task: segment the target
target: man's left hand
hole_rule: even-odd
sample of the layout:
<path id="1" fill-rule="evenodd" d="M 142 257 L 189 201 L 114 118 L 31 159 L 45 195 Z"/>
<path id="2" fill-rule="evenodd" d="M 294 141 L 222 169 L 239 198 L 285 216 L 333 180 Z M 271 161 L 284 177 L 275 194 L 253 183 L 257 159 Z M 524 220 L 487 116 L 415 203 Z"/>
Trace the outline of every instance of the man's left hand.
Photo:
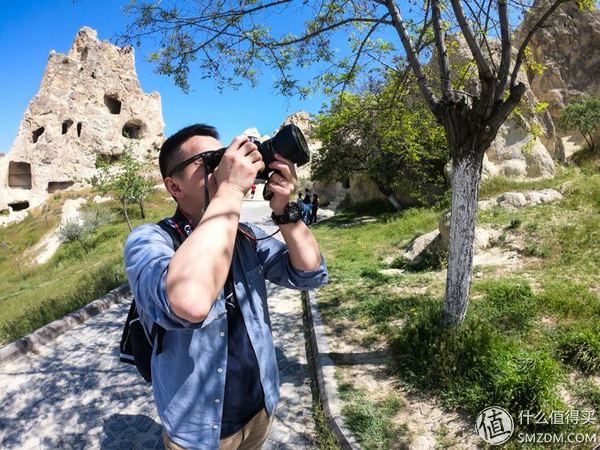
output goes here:
<path id="1" fill-rule="evenodd" d="M 276 171 L 269 178 L 266 188 L 272 192 L 273 196 L 270 201 L 270 206 L 275 214 L 282 214 L 286 205 L 290 202 L 290 197 L 295 191 L 297 180 L 294 163 L 275 152 L 275 160 L 268 167 Z"/>

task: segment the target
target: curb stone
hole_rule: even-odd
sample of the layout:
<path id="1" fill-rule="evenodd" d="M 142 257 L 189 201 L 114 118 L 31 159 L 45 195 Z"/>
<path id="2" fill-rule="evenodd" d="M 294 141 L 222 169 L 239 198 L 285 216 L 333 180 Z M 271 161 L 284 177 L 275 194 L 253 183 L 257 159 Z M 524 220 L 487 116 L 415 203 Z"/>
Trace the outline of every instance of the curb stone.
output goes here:
<path id="1" fill-rule="evenodd" d="M 104 311 L 116 303 L 118 303 L 130 297 L 131 293 L 128 284 L 124 284 L 77 310 L 62 317 L 34 331 L 28 335 L 4 346 L 0 348 L 0 364 L 12 361 L 30 352 L 34 352 L 55 338 L 67 331 L 84 322 L 88 319 Z"/>
<path id="2" fill-rule="evenodd" d="M 357 450 L 361 448 L 350 430 L 346 428 L 344 419 L 341 412 L 341 403 L 338 393 L 338 386 L 335 377 L 335 365 L 329 354 L 329 348 L 317 302 L 315 291 L 303 291 L 302 296 L 307 315 L 309 336 L 309 343 L 312 351 L 314 375 L 316 381 L 318 396 L 329 425 L 339 442 L 343 450 Z"/>

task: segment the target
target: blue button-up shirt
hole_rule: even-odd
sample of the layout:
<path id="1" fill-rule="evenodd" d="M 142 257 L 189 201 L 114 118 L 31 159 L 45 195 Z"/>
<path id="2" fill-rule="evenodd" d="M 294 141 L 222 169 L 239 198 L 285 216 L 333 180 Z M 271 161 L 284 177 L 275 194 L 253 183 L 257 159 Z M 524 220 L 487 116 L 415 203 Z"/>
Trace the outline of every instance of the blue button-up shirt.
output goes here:
<path id="1" fill-rule="evenodd" d="M 152 357 L 152 384 L 157 411 L 168 434 L 175 443 L 190 449 L 217 449 L 219 444 L 227 362 L 227 321 L 223 288 L 203 322 L 192 323 L 175 315 L 168 300 L 165 285 L 167 269 L 174 252 L 172 238 L 156 224 L 145 224 L 134 229 L 127 239 L 125 246 L 125 263 L 128 279 L 144 326 L 150 331 L 153 321 L 166 329 L 162 352 Z M 256 250 L 251 242 L 237 235 L 232 264 L 235 291 L 251 343 L 257 357 L 267 413 L 271 416 L 279 399 L 279 379 L 267 302 L 265 278 L 278 285 L 294 289 L 312 289 L 327 283 L 328 275 L 323 257 L 319 268 L 314 271 L 298 271 L 291 265 L 287 248 L 283 243 L 273 237 L 256 241 Z M 265 237 L 266 233 L 256 226 L 248 224 L 257 238 Z"/>

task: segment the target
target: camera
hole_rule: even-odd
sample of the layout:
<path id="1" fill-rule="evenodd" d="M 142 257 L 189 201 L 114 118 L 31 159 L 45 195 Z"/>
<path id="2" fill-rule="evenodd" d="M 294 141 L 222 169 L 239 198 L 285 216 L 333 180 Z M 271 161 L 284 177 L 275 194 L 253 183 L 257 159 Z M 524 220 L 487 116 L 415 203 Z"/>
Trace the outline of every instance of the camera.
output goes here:
<path id="1" fill-rule="evenodd" d="M 275 136 L 262 142 L 250 136 L 250 140 L 257 146 L 265 165 L 265 169 L 257 174 L 256 180 L 267 180 L 273 170 L 269 169 L 268 165 L 275 160 L 275 153 L 277 153 L 293 162 L 299 167 L 310 161 L 310 152 L 304 136 L 299 128 L 293 124 L 288 124 L 283 127 Z M 217 167 L 221 160 L 226 148 L 223 148 L 212 152 L 205 158 L 204 163 L 210 173 Z M 266 201 L 270 199 L 269 193 L 266 188 L 262 194 Z"/>

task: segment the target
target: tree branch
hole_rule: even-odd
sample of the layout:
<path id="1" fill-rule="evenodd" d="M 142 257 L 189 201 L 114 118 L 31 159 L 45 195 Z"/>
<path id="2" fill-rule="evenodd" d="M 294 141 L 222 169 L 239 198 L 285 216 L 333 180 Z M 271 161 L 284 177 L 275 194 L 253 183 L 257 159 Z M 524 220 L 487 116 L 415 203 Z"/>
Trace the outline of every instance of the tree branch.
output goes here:
<path id="1" fill-rule="evenodd" d="M 438 55 L 440 75 L 442 91 L 442 98 L 446 98 L 450 95 L 451 81 L 451 75 L 450 73 L 448 56 L 444 38 L 441 27 L 441 17 L 440 13 L 439 0 L 432 0 L 432 17 L 434 34 L 436 46 L 439 54 Z"/>
<path id="2" fill-rule="evenodd" d="M 500 21 L 501 39 L 502 46 L 501 49 L 501 61 L 497 76 L 499 80 L 496 87 L 495 98 L 495 102 L 501 99 L 506 88 L 506 85 L 510 68 L 510 61 L 512 45 L 509 27 L 507 4 L 507 0 L 498 0 L 498 13 Z"/>
<path id="3" fill-rule="evenodd" d="M 430 110 L 436 115 L 436 111 L 438 106 L 438 102 L 433 93 L 419 61 L 418 56 L 413 46 L 405 26 L 399 10 L 394 0 L 386 0 L 385 3 L 392 17 L 392 21 L 403 45 L 412 68 L 423 96 Z"/>
<path id="4" fill-rule="evenodd" d="M 451 0 L 451 3 L 462 33 L 467 43 L 476 63 L 479 72 L 480 78 L 488 80 L 493 78 L 493 74 L 473 33 L 466 19 L 460 0 Z"/>

